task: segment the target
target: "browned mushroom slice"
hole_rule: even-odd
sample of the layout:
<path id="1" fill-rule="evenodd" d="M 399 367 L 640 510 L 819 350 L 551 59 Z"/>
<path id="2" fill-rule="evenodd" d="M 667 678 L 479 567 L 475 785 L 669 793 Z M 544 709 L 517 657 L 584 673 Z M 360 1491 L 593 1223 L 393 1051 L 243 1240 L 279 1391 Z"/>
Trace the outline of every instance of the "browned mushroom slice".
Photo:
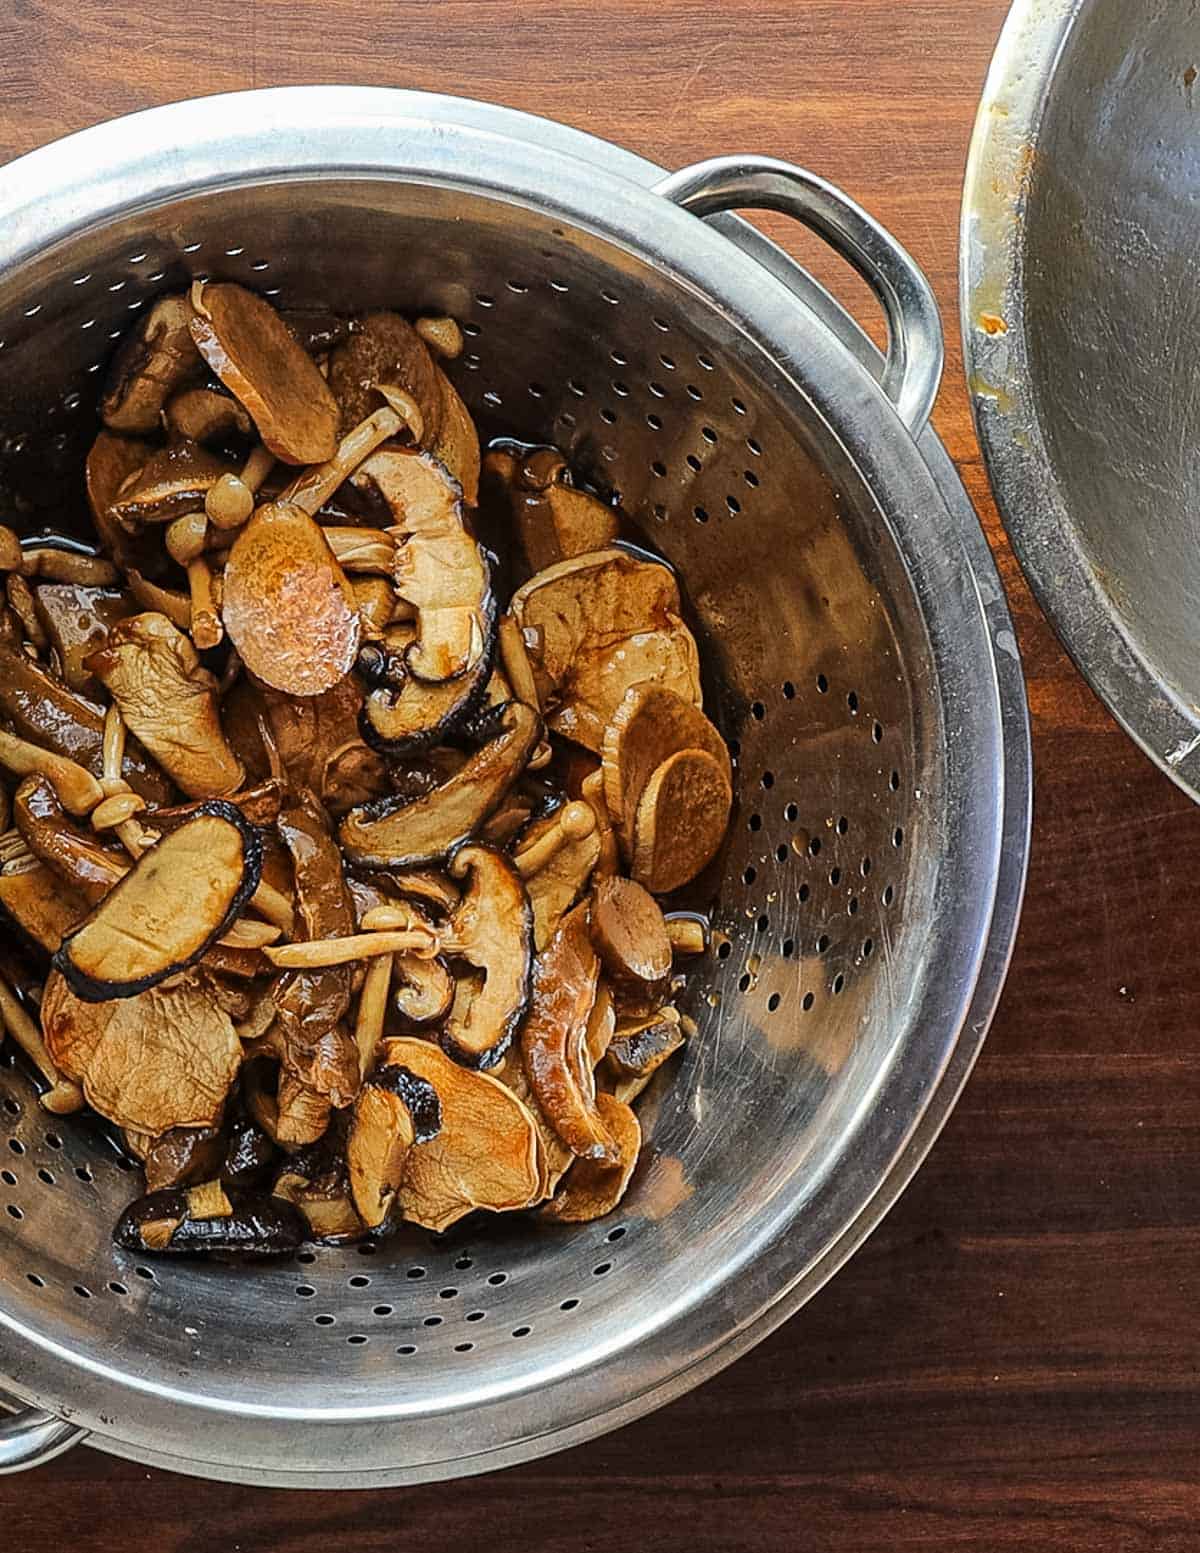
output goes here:
<path id="1" fill-rule="evenodd" d="M 274 1141 L 285 1149 L 303 1146 L 314 1143 L 324 1135 L 330 1123 L 332 1105 L 328 1095 L 310 1087 L 293 1074 L 281 1070 L 275 1104 L 275 1122 Z"/>
<path id="2" fill-rule="evenodd" d="M 192 307 L 185 294 L 160 297 L 128 336 L 122 342 L 115 355 L 100 404 L 101 419 L 111 430 L 125 433 L 146 434 L 157 431 L 165 402 L 179 387 L 202 371 L 202 363 L 191 334 Z"/>
<path id="3" fill-rule="evenodd" d="M 110 504 L 110 513 L 124 530 L 132 534 L 145 525 L 169 523 L 179 517 L 203 508 L 206 495 L 223 477 L 233 472 L 230 465 L 196 443 L 181 441 L 155 452 L 143 467 L 122 486 Z"/>
<path id="4" fill-rule="evenodd" d="M 355 863 L 388 868 L 412 867 L 441 858 L 467 837 L 495 810 L 522 772 L 540 734 L 541 722 L 534 711 L 515 701 L 501 709 L 495 720 L 495 734 L 451 777 L 428 794 L 408 802 L 402 797 L 384 799 L 351 810 L 341 822 L 339 834 L 347 855 Z"/>
<path id="5" fill-rule="evenodd" d="M 84 660 L 103 643 L 110 628 L 133 612 L 135 606 L 129 595 L 121 589 L 59 582 L 40 584 L 34 591 L 35 609 L 57 660 L 60 674 L 71 689 L 95 698 L 100 688 L 95 678 L 85 666 Z"/>
<path id="6" fill-rule="evenodd" d="M 71 691 L 59 678 L 18 650 L 0 644 L 0 712 L 18 736 L 73 761 L 98 778 L 103 774 L 103 738 L 104 716 L 94 703 Z M 170 803 L 172 792 L 171 783 L 132 741 L 128 741 L 120 775 L 149 803 Z"/>
<path id="7" fill-rule="evenodd" d="M 248 437 L 253 433 L 253 423 L 249 415 L 234 397 L 211 388 L 195 387 L 177 392 L 165 405 L 164 416 L 169 431 L 177 438 L 201 444 L 224 440 L 233 435 Z"/>
<path id="8" fill-rule="evenodd" d="M 352 588 L 315 521 L 297 506 L 282 503 L 261 507 L 239 534 L 225 565 L 222 621 L 245 666 L 265 683 L 295 696 L 313 696 L 336 685 L 353 667 L 361 636 L 361 622 Z"/>
<path id="9" fill-rule="evenodd" d="M 351 1192 L 358 1215 L 368 1229 L 377 1229 L 387 1221 L 405 1173 L 411 1147 L 430 1142 L 442 1128 L 441 1106 L 432 1084 L 401 1065 L 389 1064 L 374 1072 L 357 1099 L 347 1143 L 347 1160 Z"/>
<path id="10" fill-rule="evenodd" d="M 572 486 L 566 461 L 557 449 L 545 447 L 516 451 L 501 447 L 488 452 L 486 470 L 503 485 L 528 566 L 535 573 L 566 559 L 607 548 L 619 535 L 619 517 L 615 510 L 591 494 Z"/>
<path id="11" fill-rule="evenodd" d="M 261 874 L 262 844 L 259 835 L 232 805 L 215 801 L 202 807 L 194 818 L 147 851 L 57 951 L 54 963 L 80 997 L 89 1002 L 132 997 L 194 963 L 227 929 L 257 889 Z"/>
<path id="12" fill-rule="evenodd" d="M 420 410 L 423 423 L 422 441 L 431 446 L 436 442 L 441 428 L 444 407 L 437 369 L 423 341 L 405 319 L 391 312 L 374 312 L 354 321 L 349 337 L 330 353 L 328 384 L 340 408 L 342 433 L 355 426 L 379 406 L 379 386 L 393 386 L 410 395 Z"/>
<path id="13" fill-rule="evenodd" d="M 589 1018 L 585 1041 L 587 1059 L 594 1069 L 602 1060 L 610 1045 L 616 1030 L 616 1009 L 611 991 L 602 978 L 598 986 L 596 998 Z"/>
<path id="14" fill-rule="evenodd" d="M 269 303 L 237 284 L 207 284 L 193 289 L 192 337 L 208 365 L 251 415 L 265 445 L 278 459 L 293 465 L 317 464 L 332 457 L 337 446 L 338 406 L 319 370 Z"/>
<path id="15" fill-rule="evenodd" d="M 616 1164 L 620 1153 L 596 1107 L 592 1069 L 587 1050 L 588 1023 L 597 994 L 600 964 L 588 936 L 587 907 L 579 907 L 564 920 L 551 942 L 535 963 L 532 995 L 522 1034 L 522 1050 L 525 1069 L 540 1107 L 565 1145 L 580 1157 Z"/>
<path id="16" fill-rule="evenodd" d="M 351 478 L 356 487 L 376 490 L 390 508 L 397 546 L 392 575 L 398 594 L 417 611 L 417 638 L 404 655 L 407 669 L 417 678 L 435 683 L 469 674 L 489 649 L 490 569 L 482 548 L 465 527 L 460 489 L 435 457 L 418 449 L 388 447 L 373 454 Z"/>
<path id="17" fill-rule="evenodd" d="M 597 1096 L 597 1108 L 606 1128 L 618 1146 L 620 1157 L 616 1165 L 588 1159 L 579 1159 L 574 1163 L 557 1195 L 541 1211 L 541 1218 L 562 1223 L 582 1223 L 601 1218 L 613 1210 L 621 1201 L 637 1163 L 642 1141 L 640 1124 L 631 1108 L 613 1096 L 602 1093 Z"/>
<path id="18" fill-rule="evenodd" d="M 18 778 L 39 774 L 48 779 L 65 808 L 74 815 L 90 814 L 103 800 L 104 794 L 96 778 L 74 761 L 47 750 L 0 728 L 0 768 Z"/>
<path id="19" fill-rule="evenodd" d="M 187 796 L 199 798 L 228 794 L 240 787 L 246 773 L 226 741 L 221 726 L 215 677 L 204 668 L 191 641 L 162 614 L 147 612 L 121 621 L 110 631 L 105 646 L 85 660 L 115 700 L 127 728 L 148 748 Z"/>
<path id="20" fill-rule="evenodd" d="M 601 840 L 594 813 L 588 804 L 581 801 L 565 804 L 549 816 L 532 822 L 521 835 L 514 852 L 514 862 L 526 885 L 534 916 L 534 942 L 538 953 L 546 947 L 562 919 L 582 896 L 600 856 Z"/>
<path id="21" fill-rule="evenodd" d="M 684 750 L 673 755 L 652 774 L 643 791 L 636 810 L 631 872 L 636 880 L 655 893 L 667 893 L 693 880 L 719 851 L 728 826 L 733 794 L 722 763 L 705 750 Z"/>
<path id="22" fill-rule="evenodd" d="M 420 1027 L 440 1024 L 450 1012 L 455 996 L 455 980 L 438 958 L 427 959 L 410 956 L 394 956 L 394 973 L 397 985 L 392 997 L 396 1010 L 409 1024 Z"/>
<path id="23" fill-rule="evenodd" d="M 367 645 L 358 657 L 359 674 L 372 686 L 365 700 L 360 721 L 363 736 L 375 749 L 394 757 L 416 753 L 450 737 L 471 720 L 489 697 L 489 676 L 493 659 L 495 606 L 490 594 L 481 615 L 485 632 L 485 648 L 473 668 L 458 677 L 438 683 L 425 682 L 407 671 L 403 651 L 416 640 L 415 627 L 390 627 L 386 646 Z"/>
<path id="24" fill-rule="evenodd" d="M 440 1103 L 442 1130 L 429 1142 L 411 1151 L 396 1200 L 402 1218 L 434 1231 L 443 1231 L 474 1210 L 506 1211 L 525 1207 L 537 1199 L 540 1181 L 538 1132 L 531 1112 L 510 1089 L 487 1074 L 463 1068 L 430 1042 L 406 1038 L 384 1042 L 384 1063 L 403 1067 L 431 1085 Z"/>
<path id="25" fill-rule="evenodd" d="M 232 700 L 236 715 L 248 713 L 255 722 L 264 717 L 284 772 L 294 787 L 314 793 L 334 816 L 391 790 L 387 766 L 381 756 L 366 745 L 358 731 L 365 693 L 355 676 L 350 676 L 316 696 L 296 697 L 245 681 L 224 705 L 223 721 L 228 725 Z"/>
<path id="26" fill-rule="evenodd" d="M 155 987 L 135 997 L 92 1003 L 78 998 L 60 974 L 50 974 L 41 1011 L 44 1036 L 51 1055 L 62 1071 L 83 1084 L 88 1104 L 117 1125 L 158 1136 L 176 1127 L 216 1126 L 242 1060 L 242 1050 L 231 1020 L 201 981 L 189 977 L 169 987 Z"/>
<path id="27" fill-rule="evenodd" d="M 284 801 L 284 786 L 279 780 L 268 779 L 229 796 L 227 800 L 240 810 L 247 822 L 260 828 L 273 826 L 278 818 Z M 156 808 L 146 811 L 146 820 L 157 832 L 166 833 L 174 830 L 195 816 L 202 806 L 203 800 L 164 808 Z"/>
<path id="28" fill-rule="evenodd" d="M 152 1192 L 213 1179 L 219 1172 L 225 1156 L 226 1139 L 221 1127 L 174 1128 L 157 1138 L 146 1138 L 142 1158 L 148 1192 Z"/>
<path id="29" fill-rule="evenodd" d="M 91 907 L 102 900 L 128 872 L 129 860 L 125 851 L 105 844 L 94 832 L 75 825 L 67 815 L 50 781 L 41 775 L 25 778 L 18 788 L 14 803 L 14 823 L 33 854 L 52 869 L 57 877 L 73 887 Z"/>
<path id="30" fill-rule="evenodd" d="M 696 706 L 702 701 L 696 642 L 681 618 L 679 594 L 674 576 L 665 565 L 637 557 L 617 548 L 565 559 L 537 574 L 515 594 L 510 607 L 525 635 L 536 672 L 548 687 L 543 702 L 549 727 L 598 754 L 608 724 L 630 685 L 649 681 L 670 689 Z"/>
<path id="31" fill-rule="evenodd" d="M 114 1242 L 124 1250 L 146 1253 L 262 1257 L 295 1253 L 307 1237 L 307 1224 L 301 1212 L 292 1204 L 276 1196 L 267 1196 L 210 1183 L 207 1188 L 154 1190 L 133 1203 L 123 1212 L 114 1232 Z"/>
<path id="32" fill-rule="evenodd" d="M 461 489 L 464 501 L 471 507 L 478 506 L 481 465 L 481 453 L 478 435 L 473 421 L 463 400 L 440 369 L 436 369 L 442 398 L 443 412 L 441 428 L 431 446 L 434 454 L 446 467 Z"/>
<path id="33" fill-rule="evenodd" d="M 604 1068 L 607 1076 L 612 1079 L 617 1090 L 629 1080 L 647 1080 L 671 1055 L 682 1047 L 685 1039 L 678 1010 L 672 1006 L 667 1006 L 649 1018 L 618 1026 L 605 1054 Z"/>
<path id="34" fill-rule="evenodd" d="M 638 801 L 651 775 L 665 760 L 682 749 L 704 750 L 715 758 L 731 783 L 732 769 L 726 742 L 699 707 L 679 695 L 652 682 L 643 682 L 628 689 L 605 731 L 601 753 L 605 800 L 627 858 L 632 855 L 634 822 Z"/>
<path id="35" fill-rule="evenodd" d="M 533 948 L 533 920 L 529 900 L 519 874 L 505 856 L 483 845 L 469 843 L 459 847 L 448 866 L 452 878 L 469 880 L 461 902 L 449 921 L 447 952 L 482 972 L 482 983 L 465 976 L 458 981 L 442 1040 L 447 1051 L 458 1060 L 478 1069 L 494 1066 L 504 1054 L 528 1004 Z"/>
<path id="36" fill-rule="evenodd" d="M 57 951 L 63 941 L 86 917 L 90 908 L 86 898 L 62 881 L 47 865 L 36 860 L 0 863 L 0 905 L 28 938 L 51 954 Z"/>
<path id="37" fill-rule="evenodd" d="M 346 1125 L 350 1113 L 339 1113 L 324 1136 L 314 1144 L 301 1150 L 284 1163 L 276 1177 L 272 1190 L 274 1195 L 294 1203 L 305 1216 L 313 1239 L 337 1244 L 360 1237 L 364 1229 L 352 1202 L 346 1158 Z"/>
<path id="38" fill-rule="evenodd" d="M 672 949 L 663 914 L 657 902 L 640 884 L 626 878 L 614 877 L 600 880 L 592 894 L 590 925 L 592 940 L 599 953 L 606 971 L 617 985 L 633 984 L 639 990 L 653 988 L 666 981 L 672 969 Z"/>

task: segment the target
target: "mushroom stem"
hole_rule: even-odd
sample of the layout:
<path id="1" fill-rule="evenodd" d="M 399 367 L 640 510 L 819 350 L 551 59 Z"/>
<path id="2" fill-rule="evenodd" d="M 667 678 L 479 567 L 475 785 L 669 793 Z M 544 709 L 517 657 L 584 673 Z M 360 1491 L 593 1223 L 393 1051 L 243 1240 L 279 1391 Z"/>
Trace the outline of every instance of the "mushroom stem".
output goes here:
<path id="1" fill-rule="evenodd" d="M 37 615 L 32 591 L 24 577 L 15 572 L 9 574 L 5 580 L 5 595 L 9 606 L 20 622 L 26 637 L 37 653 L 45 652 L 49 644 L 47 636 Z"/>
<path id="2" fill-rule="evenodd" d="M 126 735 L 125 725 L 117 704 L 113 702 L 106 708 L 103 733 L 102 756 L 102 776 L 105 781 L 120 781 L 122 773 Z"/>
<path id="3" fill-rule="evenodd" d="M 119 581 L 119 573 L 112 563 L 102 558 L 48 545 L 27 545 L 21 548 L 19 562 L 12 570 L 18 571 L 22 577 L 87 586 L 111 586 Z"/>
<path id="4" fill-rule="evenodd" d="M 0 1032 L 6 1030 L 35 1065 L 51 1089 L 40 1100 L 44 1108 L 56 1114 L 69 1114 L 83 1108 L 84 1096 L 81 1088 L 61 1074 L 52 1060 L 36 1024 L 23 1007 L 5 980 L 0 976 Z"/>
<path id="5" fill-rule="evenodd" d="M 596 817 L 589 803 L 575 801 L 564 806 L 554 816 L 554 824 L 547 829 L 546 833 L 513 856 L 513 862 L 522 879 L 528 879 L 548 865 L 565 844 L 573 840 L 583 840 L 596 829 Z"/>
<path id="6" fill-rule="evenodd" d="M 387 405 L 375 412 L 348 433 L 341 441 L 333 459 L 304 471 L 289 484 L 279 498 L 280 504 L 295 505 L 313 517 L 354 471 L 375 449 L 402 429 L 404 422 L 394 409 Z"/>
<path id="7" fill-rule="evenodd" d="M 15 829 L 0 834 L 0 869 L 14 864 L 35 861 L 34 856 L 20 832 Z"/>
<path id="8" fill-rule="evenodd" d="M 360 926 L 363 931 L 412 931 L 418 924 L 418 913 L 411 907 L 403 905 L 384 904 L 373 908 L 363 915 Z"/>
<path id="9" fill-rule="evenodd" d="M 687 916 L 668 918 L 666 924 L 668 937 L 674 954 L 684 956 L 695 956 L 702 955 L 707 951 L 708 937 L 704 923 L 698 918 Z"/>
<path id="10" fill-rule="evenodd" d="M 415 331 L 429 348 L 443 359 L 455 359 L 461 354 L 464 347 L 464 338 L 460 327 L 456 320 L 448 316 L 418 318 L 414 325 Z"/>
<path id="11" fill-rule="evenodd" d="M 84 768 L 68 758 L 46 750 L 0 729 L 0 765 L 19 778 L 40 773 L 50 781 L 64 807 L 73 815 L 86 815 L 100 803 L 105 795 L 98 781 Z"/>
<path id="12" fill-rule="evenodd" d="M 264 952 L 273 965 L 281 969 L 317 969 L 348 963 L 360 959 L 393 954 L 411 954 L 421 957 L 432 957 L 440 951 L 438 936 L 428 931 L 409 930 L 389 932 L 370 932 L 331 939 L 317 940 L 266 948 Z"/>
<path id="13" fill-rule="evenodd" d="M 498 628 L 498 642 L 503 669 L 517 699 L 539 712 L 541 707 L 533 670 L 522 632 L 513 616 L 506 613 L 501 617 Z"/>
<path id="14" fill-rule="evenodd" d="M 136 568 L 130 567 L 126 569 L 126 579 L 131 593 L 144 610 L 163 614 L 181 631 L 190 631 L 192 617 L 191 604 L 188 596 L 180 592 L 162 587 L 148 580 Z"/>
<path id="15" fill-rule="evenodd" d="M 592 808 L 598 826 L 601 848 L 594 872 L 597 877 L 609 877 L 617 875 L 620 871 L 619 845 L 611 821 L 604 796 L 604 782 L 603 771 L 598 769 L 586 778 L 581 785 L 582 797 Z"/>
<path id="16" fill-rule="evenodd" d="M 373 959 L 367 969 L 360 996 L 355 1027 L 355 1041 L 359 1052 L 361 1073 L 364 1078 L 373 1066 L 376 1050 L 384 1032 L 388 995 L 393 969 L 393 958 L 389 953 Z"/>
<path id="17" fill-rule="evenodd" d="M 294 911 L 292 903 L 287 896 L 264 881 L 260 883 L 249 903 L 262 917 L 277 927 L 285 934 L 291 934 L 294 922 Z"/>
<path id="18" fill-rule="evenodd" d="M 253 493 L 257 493 L 274 467 L 276 461 L 275 456 L 264 445 L 260 444 L 249 454 L 240 476 L 241 482 Z"/>
<path id="19" fill-rule="evenodd" d="M 217 647 L 223 638 L 224 630 L 216 604 L 213 589 L 213 571 L 204 557 L 197 557 L 188 563 L 187 568 L 191 607 L 191 637 L 198 651 Z"/>

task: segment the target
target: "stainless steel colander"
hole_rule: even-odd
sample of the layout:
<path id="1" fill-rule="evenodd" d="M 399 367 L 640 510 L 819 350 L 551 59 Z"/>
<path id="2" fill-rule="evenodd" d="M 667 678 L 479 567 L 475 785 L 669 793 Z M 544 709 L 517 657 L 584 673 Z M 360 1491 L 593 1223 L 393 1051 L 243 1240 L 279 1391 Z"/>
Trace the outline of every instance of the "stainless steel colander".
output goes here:
<path id="1" fill-rule="evenodd" d="M 308 88 L 187 103 L 103 126 L 34 154 L 0 173 L 0 482 L 28 494 L 51 452 L 70 470 L 112 342 L 149 298 L 200 273 L 242 281 L 286 302 L 450 312 L 469 336 L 453 376 L 484 429 L 557 442 L 622 501 L 680 573 L 710 672 L 710 708 L 736 753 L 738 805 L 714 913 L 720 951 L 693 976 L 689 1008 L 700 1032 L 642 1103 L 647 1153 L 619 1218 L 565 1230 L 505 1221 L 352 1249 L 313 1248 L 287 1264 L 241 1269 L 144 1261 L 112 1248 L 109 1231 L 135 1183 L 91 1132 L 44 1114 L 19 1070 L 0 1064 L 0 1384 L 25 1410 L 0 1427 L 0 1466 L 28 1465 L 80 1439 L 121 1455 L 225 1479 L 322 1487 L 410 1482 L 503 1466 L 594 1435 L 683 1392 L 760 1338 L 811 1295 L 879 1220 L 932 1142 L 978 1050 L 1004 974 L 1021 890 L 1028 833 L 1028 746 L 1016 644 L 987 548 L 942 449 L 923 428 L 940 370 L 940 335 L 930 292 L 902 250 L 842 195 L 792 167 L 748 158 L 705 164 L 658 185 L 661 172 L 600 142 L 503 109 L 410 93 Z M 892 345 L 878 385 L 873 352 L 833 302 L 753 229 L 713 211 L 760 204 L 787 210 L 828 236 L 869 277 L 888 310 Z"/>

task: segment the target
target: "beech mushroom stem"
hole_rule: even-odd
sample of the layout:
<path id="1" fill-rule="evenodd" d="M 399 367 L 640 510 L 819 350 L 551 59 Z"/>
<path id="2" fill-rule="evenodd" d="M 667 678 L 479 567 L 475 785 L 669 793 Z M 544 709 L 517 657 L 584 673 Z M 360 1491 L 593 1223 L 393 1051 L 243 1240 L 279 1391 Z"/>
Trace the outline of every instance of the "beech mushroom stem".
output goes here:
<path id="1" fill-rule="evenodd" d="M 275 925 L 285 934 L 290 934 L 294 924 L 294 911 L 292 903 L 287 896 L 264 881 L 261 882 L 251 898 L 250 904 L 266 921 Z"/>
<path id="2" fill-rule="evenodd" d="M 373 959 L 367 969 L 360 996 L 355 1027 L 355 1039 L 359 1054 L 361 1075 L 364 1079 L 373 1065 L 378 1045 L 383 1036 L 389 988 L 393 971 L 393 956 L 386 954 Z"/>
<path id="3" fill-rule="evenodd" d="M 274 467 L 276 458 L 264 445 L 260 444 L 249 454 L 240 476 L 241 481 L 252 493 L 257 493 Z"/>
<path id="4" fill-rule="evenodd" d="M 296 506 L 313 517 L 364 460 L 378 447 L 402 429 L 404 422 L 391 406 L 387 404 L 352 429 L 342 440 L 333 458 L 326 463 L 312 467 L 295 478 L 279 497 L 279 503 Z"/>
<path id="5" fill-rule="evenodd" d="M 107 781 L 121 781 L 126 737 L 126 728 L 118 706 L 112 701 L 106 709 L 103 732 L 102 757 L 102 776 Z"/>
<path id="6" fill-rule="evenodd" d="M 708 939 L 705 924 L 698 918 L 687 916 L 672 918 L 668 918 L 666 922 L 667 934 L 674 954 L 682 956 L 695 956 L 702 955 L 707 951 Z"/>
<path id="7" fill-rule="evenodd" d="M 513 862 L 522 879 L 528 879 L 548 865 L 565 844 L 573 840 L 581 840 L 592 834 L 596 827 L 596 817 L 590 805 L 580 800 L 564 805 L 553 817 L 554 822 L 542 836 L 514 855 Z"/>
<path id="8" fill-rule="evenodd" d="M 34 856 L 19 831 L 13 829 L 0 835 L 0 868 L 16 863 L 34 860 Z"/>
<path id="9" fill-rule="evenodd" d="M 187 564 L 187 573 L 191 604 L 191 637 L 198 651 L 217 647 L 223 638 L 224 630 L 214 597 L 212 568 L 204 558 L 198 556 Z"/>
<path id="10" fill-rule="evenodd" d="M 440 944 L 436 935 L 428 931 L 409 930 L 390 932 L 372 932 L 331 939 L 317 940 L 266 948 L 263 953 L 279 969 L 315 969 L 349 963 L 361 959 L 393 954 L 411 954 L 421 958 L 433 957 L 440 952 Z"/>
<path id="11" fill-rule="evenodd" d="M 41 1099 L 42 1106 L 55 1114 L 65 1115 L 80 1110 L 85 1103 L 81 1087 L 60 1073 L 50 1056 L 37 1025 L 29 1015 L 5 980 L 0 976 L 0 1032 L 6 1030 L 34 1064 L 51 1089 Z"/>
<path id="12" fill-rule="evenodd" d="M 84 768 L 68 758 L 46 750 L 0 729 L 0 766 L 19 778 L 39 773 L 49 780 L 65 810 L 76 816 L 86 815 L 100 803 L 105 795 L 98 781 Z"/>
<path id="13" fill-rule="evenodd" d="M 261 949 L 273 943 L 280 937 L 281 931 L 280 926 L 267 922 L 244 917 L 234 922 L 230 929 L 218 939 L 218 943 L 224 947 L 234 949 Z"/>

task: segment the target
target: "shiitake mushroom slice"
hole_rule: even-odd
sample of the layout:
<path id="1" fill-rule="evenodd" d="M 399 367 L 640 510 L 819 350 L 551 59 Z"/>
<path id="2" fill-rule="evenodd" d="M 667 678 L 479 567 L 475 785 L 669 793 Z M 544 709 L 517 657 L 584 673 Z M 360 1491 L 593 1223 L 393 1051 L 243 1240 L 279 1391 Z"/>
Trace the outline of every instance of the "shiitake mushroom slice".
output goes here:
<path id="1" fill-rule="evenodd" d="M 59 948 L 53 963 L 82 1000 L 96 1002 L 137 995 L 198 961 L 246 906 L 261 880 L 263 838 L 233 804 L 217 800 L 200 806 L 194 818 L 168 835 L 146 853 Z"/>

